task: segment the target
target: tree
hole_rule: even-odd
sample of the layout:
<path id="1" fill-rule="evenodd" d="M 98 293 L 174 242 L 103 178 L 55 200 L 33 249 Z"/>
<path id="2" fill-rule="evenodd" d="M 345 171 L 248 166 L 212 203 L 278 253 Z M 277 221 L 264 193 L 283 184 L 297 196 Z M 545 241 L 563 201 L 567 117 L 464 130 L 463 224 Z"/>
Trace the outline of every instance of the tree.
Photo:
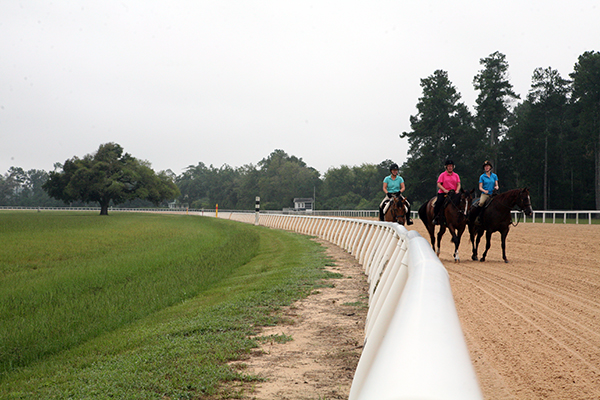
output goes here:
<path id="1" fill-rule="evenodd" d="M 400 173 L 407 181 L 407 196 L 416 201 L 425 202 L 435 191 L 437 178 L 443 169 L 444 161 L 451 157 L 462 171 L 469 171 L 474 169 L 469 165 L 477 158 L 477 151 L 481 148 L 477 133 L 474 129 L 472 117 L 465 104 L 460 102 L 461 96 L 449 80 L 446 71 L 438 70 L 431 76 L 420 81 L 423 89 L 423 96 L 419 98 L 417 106 L 418 114 L 410 117 L 412 132 L 402 132 L 400 138 L 408 138 L 409 146 L 409 156 L 405 164 L 401 168 Z"/>
<path id="2" fill-rule="evenodd" d="M 389 174 L 389 166 L 394 162 L 389 159 L 377 165 L 365 163 L 360 166 L 355 166 L 351 167 L 344 165 L 338 168 L 331 168 L 325 173 L 322 186 L 321 195 L 321 209 L 376 209 L 383 198 L 382 186 L 383 178 Z"/>
<path id="3" fill-rule="evenodd" d="M 494 52 L 488 57 L 480 60 L 480 64 L 485 67 L 474 77 L 473 84 L 475 89 L 480 91 L 476 101 L 475 111 L 477 112 L 475 120 L 477 129 L 487 137 L 489 149 L 495 168 L 498 168 L 497 146 L 501 137 L 506 131 L 506 122 L 510 115 L 510 106 L 513 100 L 520 98 L 513 90 L 512 85 L 508 79 L 508 65 L 505 55 L 499 52 Z"/>
<path id="4" fill-rule="evenodd" d="M 86 203 L 93 202 L 99 203 L 101 210 L 100 215 L 108 215 L 108 208 L 111 202 L 115 205 L 138 198 L 148 200 L 155 204 L 172 199 L 179 195 L 179 189 L 165 172 L 157 174 L 152 170 L 147 162 L 139 161 L 127 153 L 123 153 L 123 148 L 115 143 L 107 143 L 100 146 L 96 153 L 86 155 L 82 159 L 75 157 L 66 160 L 62 167 L 62 171 L 52 171 L 43 187 L 50 196 L 66 203 L 79 200 Z"/>
<path id="5" fill-rule="evenodd" d="M 259 170 L 258 187 L 261 200 L 261 206 L 265 209 L 279 209 L 292 206 L 294 197 L 312 197 L 314 193 L 320 184 L 319 173 L 316 169 L 307 166 L 303 160 L 294 156 L 290 156 L 282 150 L 278 149 L 272 152 L 268 157 L 261 160 L 258 164 Z"/>
<path id="6" fill-rule="evenodd" d="M 595 192 L 595 205 L 597 210 L 600 210 L 600 52 L 593 52 L 589 51 L 578 57 L 578 61 L 574 67 L 574 72 L 569 75 L 573 80 L 573 102 L 577 110 L 577 114 L 579 121 L 578 128 L 582 137 L 584 138 L 583 143 L 589 150 L 589 152 L 594 154 L 595 176 L 594 182 Z"/>
<path id="7" fill-rule="evenodd" d="M 544 209 L 548 209 L 548 174 L 549 152 L 555 153 L 555 161 L 559 156 L 560 151 L 552 152 L 559 143 L 564 143 L 563 136 L 563 116 L 566 111 L 566 107 L 570 90 L 569 81 L 562 78 L 558 72 L 549 67 L 545 69 L 535 68 L 532 79 L 532 86 L 527 99 L 531 103 L 533 112 L 538 114 L 541 122 L 538 126 L 541 131 L 541 135 L 543 139 L 544 158 L 543 197 L 543 205 Z"/>

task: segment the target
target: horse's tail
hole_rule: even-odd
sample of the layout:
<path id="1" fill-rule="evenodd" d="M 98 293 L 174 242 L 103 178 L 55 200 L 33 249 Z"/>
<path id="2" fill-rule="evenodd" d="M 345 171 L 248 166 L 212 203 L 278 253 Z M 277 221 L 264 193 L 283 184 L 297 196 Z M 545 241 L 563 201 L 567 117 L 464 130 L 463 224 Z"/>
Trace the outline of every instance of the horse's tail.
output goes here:
<path id="1" fill-rule="evenodd" d="M 427 209 L 427 208 L 429 201 L 427 201 L 419 208 L 418 213 L 419 217 L 423 222 L 426 226 L 428 224 Z"/>

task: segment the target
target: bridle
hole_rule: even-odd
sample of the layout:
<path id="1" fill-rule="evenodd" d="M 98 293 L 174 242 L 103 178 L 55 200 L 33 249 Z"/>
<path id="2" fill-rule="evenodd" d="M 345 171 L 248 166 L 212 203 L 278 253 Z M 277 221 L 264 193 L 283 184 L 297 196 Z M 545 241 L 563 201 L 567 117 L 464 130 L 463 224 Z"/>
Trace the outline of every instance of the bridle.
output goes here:
<path id="1" fill-rule="evenodd" d="M 390 200 L 394 203 L 390 205 L 392 216 L 394 220 L 394 221 L 398 222 L 398 217 L 406 217 L 406 211 L 404 208 L 404 198 L 400 195 L 396 196 L 393 196 L 392 200 Z M 404 210 L 404 214 L 398 214 L 396 213 L 397 209 L 401 208 Z M 395 203 L 398 202 L 399 204 Z"/>
<path id="2" fill-rule="evenodd" d="M 463 214 L 465 216 L 469 215 L 468 214 L 468 209 L 470 201 L 469 200 L 467 195 L 462 193 L 454 193 L 459 195 L 460 197 L 459 201 L 459 205 L 456 205 L 453 200 L 451 196 L 448 197 L 448 202 L 451 204 L 458 210 L 459 214 Z M 461 209 L 460 204 L 463 200 L 465 201 L 465 205 L 464 210 Z"/>
<path id="3" fill-rule="evenodd" d="M 511 219 L 511 223 L 515 228 L 519 224 L 520 220 L 520 216 L 525 213 L 524 210 L 531 207 L 531 203 L 529 195 L 526 196 L 526 200 L 524 200 L 522 194 L 525 190 L 523 189 L 519 191 L 519 192 L 515 201 L 513 205 L 509 206 L 503 203 L 496 198 L 495 200 L 499 203 L 498 204 L 512 211 L 515 206 L 518 208 L 517 220 L 516 224 L 512 222 L 512 217 Z M 521 203 L 521 205 L 518 204 Z"/>

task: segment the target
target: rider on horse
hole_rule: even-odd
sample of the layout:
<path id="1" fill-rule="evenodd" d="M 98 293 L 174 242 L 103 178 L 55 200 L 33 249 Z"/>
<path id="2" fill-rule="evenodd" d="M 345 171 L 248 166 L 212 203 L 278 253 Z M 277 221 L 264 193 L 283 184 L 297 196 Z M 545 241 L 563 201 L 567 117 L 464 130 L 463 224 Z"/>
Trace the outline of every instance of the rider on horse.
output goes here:
<path id="1" fill-rule="evenodd" d="M 482 168 L 486 171 L 480 176 L 479 181 L 479 188 L 481 195 L 478 203 L 473 206 L 471 210 L 471 218 L 474 222 L 489 201 L 494 193 L 499 189 L 498 178 L 496 174 L 492 172 L 493 166 L 490 161 L 486 160 L 483 164 Z"/>
<path id="2" fill-rule="evenodd" d="M 405 191 L 404 179 L 398 175 L 399 169 L 398 165 L 394 162 L 390 167 L 390 175 L 385 177 L 383 181 L 383 190 L 386 194 L 379 207 L 380 221 L 383 221 L 384 210 L 385 206 L 394 195 L 402 197 L 401 193 Z M 410 216 L 410 203 L 406 200 L 408 210 L 406 216 L 406 224 L 412 226 L 413 222 Z"/>
<path id="3" fill-rule="evenodd" d="M 458 174 L 454 172 L 454 162 L 451 160 L 446 160 L 445 165 L 445 171 L 440 174 L 437 181 L 438 193 L 434 208 L 434 216 L 433 223 L 436 225 L 440 225 L 443 218 L 441 214 L 446 198 L 447 194 L 451 191 L 457 192 L 460 191 L 461 185 L 460 178 Z"/>

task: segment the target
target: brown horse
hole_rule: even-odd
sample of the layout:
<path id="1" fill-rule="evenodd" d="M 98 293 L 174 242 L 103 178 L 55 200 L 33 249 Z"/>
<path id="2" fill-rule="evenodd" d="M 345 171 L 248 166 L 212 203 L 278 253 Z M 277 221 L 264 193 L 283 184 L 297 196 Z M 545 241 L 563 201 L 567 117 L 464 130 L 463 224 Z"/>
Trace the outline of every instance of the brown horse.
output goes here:
<path id="1" fill-rule="evenodd" d="M 420 219 L 423 221 L 429 233 L 432 247 L 439 257 L 440 251 L 441 239 L 447 228 L 453 236 L 451 240 L 455 245 L 454 257 L 455 262 L 459 262 L 460 258 L 458 252 L 461 237 L 467 225 L 467 218 L 472 202 L 474 190 L 466 191 L 461 189 L 459 193 L 449 192 L 444 203 L 442 212 L 445 218 L 441 223 L 437 238 L 437 252 L 435 244 L 435 225 L 433 224 L 434 212 L 434 207 L 437 197 L 434 197 L 422 205 L 418 211 Z"/>
<path id="2" fill-rule="evenodd" d="M 383 216 L 383 221 L 390 222 L 396 222 L 400 224 L 400 225 L 404 225 L 406 221 L 406 216 L 408 209 L 407 200 L 400 194 L 396 194 L 398 195 L 393 195 L 389 201 L 386 212 Z"/>
<path id="3" fill-rule="evenodd" d="M 533 212 L 531 206 L 530 196 L 528 188 L 510 190 L 504 193 L 493 196 L 484 207 L 481 211 L 477 220 L 473 215 L 468 221 L 470 238 L 472 245 L 472 259 L 477 260 L 478 245 L 484 232 L 486 233 L 486 248 L 480 260 L 483 262 L 491 245 L 491 237 L 493 232 L 500 232 L 501 236 L 502 257 L 507 264 L 508 262 L 506 255 L 506 240 L 512 220 L 511 211 L 516 206 L 528 216 L 532 216 Z"/>

